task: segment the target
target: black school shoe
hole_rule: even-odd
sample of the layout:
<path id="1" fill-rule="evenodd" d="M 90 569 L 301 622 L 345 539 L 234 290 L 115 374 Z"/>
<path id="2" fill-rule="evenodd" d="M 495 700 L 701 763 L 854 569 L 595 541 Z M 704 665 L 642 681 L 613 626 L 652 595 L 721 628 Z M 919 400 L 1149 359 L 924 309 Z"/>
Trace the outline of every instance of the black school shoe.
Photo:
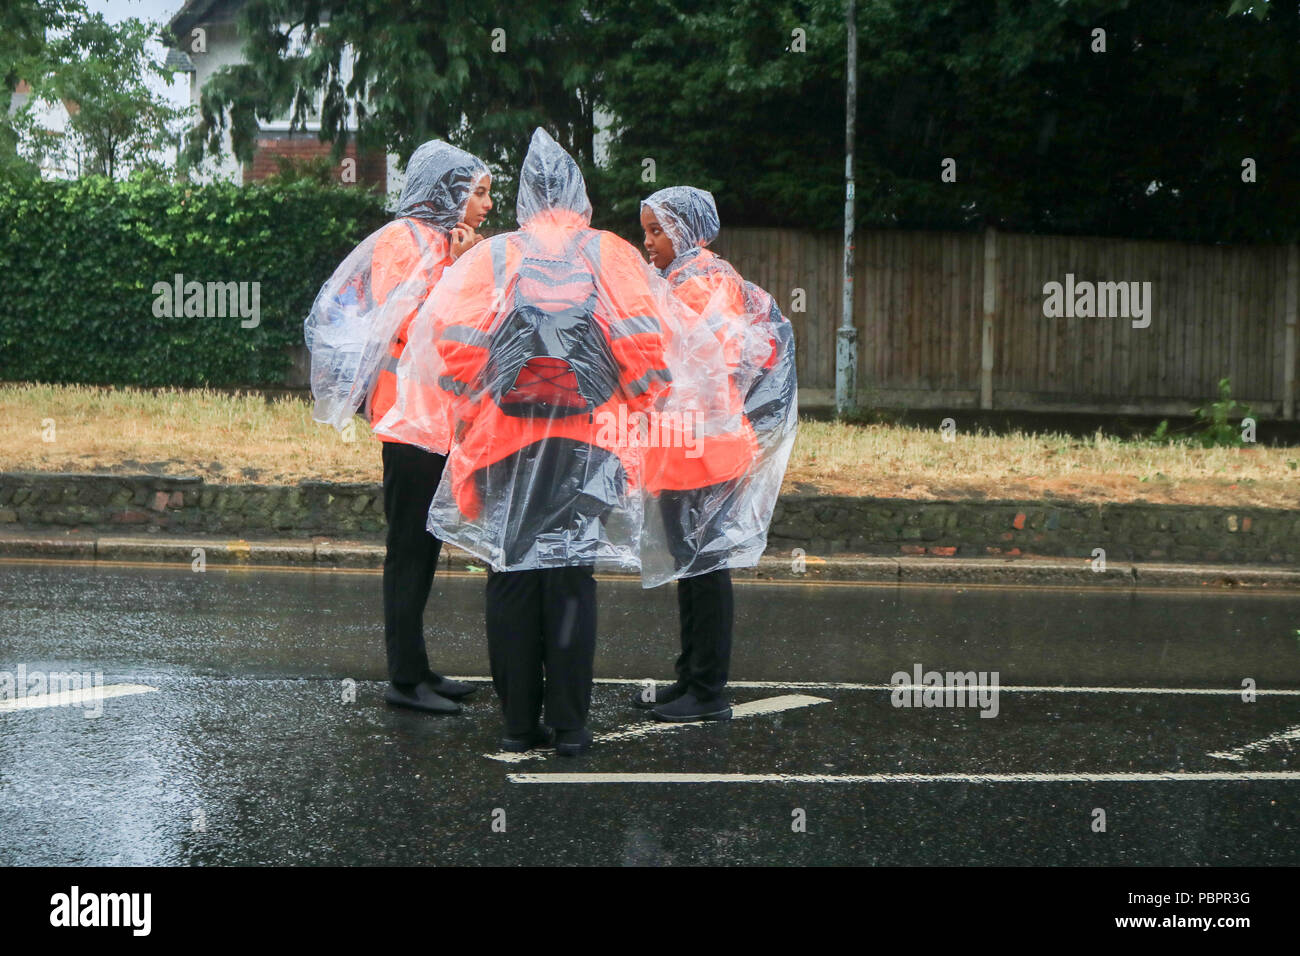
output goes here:
<path id="1" fill-rule="evenodd" d="M 643 685 L 633 696 L 631 702 L 634 707 L 641 709 L 651 709 L 678 699 L 687 692 L 687 686 L 679 681 L 675 681 L 672 685 L 654 683 L 651 699 L 645 699 L 647 687 Z"/>
<path id="2" fill-rule="evenodd" d="M 521 737 L 503 736 L 500 742 L 501 749 L 506 752 L 519 753 L 534 750 L 546 752 L 553 752 L 556 748 L 556 732 L 553 728 L 543 725 L 539 725 L 532 733 Z"/>
<path id="3" fill-rule="evenodd" d="M 458 715 L 462 709 L 460 704 L 436 692 L 429 681 L 423 681 L 413 686 L 389 684 L 385 694 L 385 699 L 388 704 L 441 715 Z"/>
<path id="4" fill-rule="evenodd" d="M 704 699 L 699 698 L 693 693 L 688 692 L 667 703 L 655 707 L 651 712 L 651 716 L 656 720 L 663 722 L 687 722 L 729 720 L 732 716 L 732 710 L 726 699 L 720 696 Z"/>
<path id="5" fill-rule="evenodd" d="M 458 700 L 472 695 L 478 688 L 474 685 L 464 682 L 452 680 L 434 672 L 430 671 L 426 676 L 423 682 L 431 686 L 433 691 L 443 697 L 454 700 Z"/>
<path id="6" fill-rule="evenodd" d="M 556 732 L 555 747 L 557 753 L 562 756 L 576 757 L 587 752 L 593 743 L 593 738 L 590 732 L 584 728 L 575 730 L 561 730 Z"/>

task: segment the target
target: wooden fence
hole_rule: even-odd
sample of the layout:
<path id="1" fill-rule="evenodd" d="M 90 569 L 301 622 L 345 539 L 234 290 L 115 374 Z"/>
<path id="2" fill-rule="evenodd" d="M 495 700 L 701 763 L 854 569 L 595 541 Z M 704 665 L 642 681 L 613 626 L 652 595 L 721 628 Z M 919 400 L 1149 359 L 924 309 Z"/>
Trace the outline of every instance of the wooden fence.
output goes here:
<path id="1" fill-rule="evenodd" d="M 861 403 L 914 408 L 999 408 L 1056 411 L 1180 414 L 1216 395 L 1219 378 L 1230 377 L 1234 397 L 1249 403 L 1258 417 L 1295 419 L 1297 287 L 1300 282 L 1300 257 L 1295 246 L 1212 246 L 1173 242 L 1011 234 L 989 230 L 982 234 L 900 231 L 860 231 L 855 252 L 855 320 L 858 332 L 858 390 Z M 724 229 L 714 247 L 748 277 L 774 294 L 796 328 L 801 389 L 806 404 L 828 403 L 834 398 L 836 329 L 840 322 L 842 246 L 839 235 L 772 229 Z M 1075 283 L 1151 283 L 1147 320 L 1128 315 L 1093 317 L 1045 315 L 1046 283 L 1066 283 L 1068 273 Z"/>

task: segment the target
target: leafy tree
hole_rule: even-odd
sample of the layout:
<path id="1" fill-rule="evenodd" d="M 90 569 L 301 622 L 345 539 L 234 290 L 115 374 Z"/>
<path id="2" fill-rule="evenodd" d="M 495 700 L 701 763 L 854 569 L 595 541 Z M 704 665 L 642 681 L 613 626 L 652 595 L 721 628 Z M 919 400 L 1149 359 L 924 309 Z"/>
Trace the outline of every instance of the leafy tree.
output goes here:
<path id="1" fill-rule="evenodd" d="M 858 0 L 857 210 L 861 226 L 974 229 L 988 222 L 1010 230 L 1232 241 L 1291 241 L 1300 235 L 1300 180 L 1290 174 L 1300 158 L 1300 75 L 1292 67 L 1300 44 L 1300 9 L 1256 2 L 1246 15 L 1230 15 L 1228 0 L 1028 0 L 991 4 L 983 0 Z M 650 187 L 636 176 L 645 157 L 656 158 L 658 184 L 688 181 L 716 190 L 725 223 L 830 227 L 840 222 L 843 196 L 844 6 L 839 0 L 718 5 L 694 0 L 629 0 L 605 18 L 615 52 L 599 86 L 601 104 L 620 118 L 606 198 L 626 218 Z M 806 30 L 807 52 L 798 56 L 789 48 L 794 27 Z M 1255 161 L 1259 182 L 1242 182 L 1244 158 Z M 939 178 L 946 158 L 955 161 L 956 182 Z M 1096 29 L 1105 30 L 1105 52 L 1094 52 Z"/>
<path id="2" fill-rule="evenodd" d="M 834 224 L 843 203 L 845 20 L 842 0 L 747 2 L 722 5 L 704 0 L 606 0 L 596 6 L 602 49 L 611 52 L 600 74 L 599 104 L 614 117 L 609 165 L 602 175 L 603 193 L 616 220 L 626 230 L 635 226 L 638 200 L 661 186 L 687 183 L 714 191 L 724 224 L 782 224 L 814 229 Z M 653 159 L 654 181 L 646 179 Z"/>
<path id="3" fill-rule="evenodd" d="M 6 0 L 0 7 L 0 77 L 3 81 L 0 105 L 0 175 L 36 176 L 36 166 L 19 154 L 19 143 L 29 124 L 30 108 L 11 113 L 10 104 L 20 82 L 45 75 L 56 65 L 55 54 L 50 48 L 49 37 L 55 32 L 66 29 L 75 19 L 85 15 L 84 4 L 79 0 Z"/>
<path id="4" fill-rule="evenodd" d="M 438 6 L 436 15 L 424 5 L 395 5 L 383 0 L 248 0 L 240 14 L 245 63 L 223 68 L 210 79 L 201 94 L 199 122 L 190 135 L 187 157 L 193 162 L 220 151 L 224 132 L 229 129 L 234 155 L 247 162 L 255 149 L 258 123 L 290 112 L 293 128 L 304 129 L 308 108 L 321 94 L 320 139 L 334 143 L 337 160 L 349 139 L 348 120 L 356 116 L 358 147 L 389 149 L 405 160 L 419 144 L 431 138 L 444 138 L 483 157 L 502 178 L 519 168 L 531 129 L 542 124 L 588 166 L 592 158 L 593 106 L 583 4 L 574 0 L 537 4 L 488 0 L 451 0 Z"/>
<path id="5" fill-rule="evenodd" d="M 899 76 L 924 90 L 905 122 L 885 126 L 878 141 L 905 148 L 911 169 L 898 156 L 879 165 L 911 182 L 915 202 L 894 211 L 903 222 L 992 222 L 1010 229 L 1231 241 L 1285 241 L 1298 235 L 1300 184 L 1288 174 L 1300 149 L 1300 127 L 1293 104 L 1300 91 L 1300 78 L 1291 66 L 1300 35 L 1296 11 L 1276 11 L 1264 24 L 1251 17 L 1226 16 L 1221 0 L 1088 0 L 1070 4 L 1043 3 L 1000 5 L 991 17 L 983 4 L 922 5 L 917 16 L 894 21 L 904 32 L 887 41 L 891 49 L 914 49 L 911 68 Z M 958 160 L 959 182 L 942 185 L 933 174 L 944 155 Z M 1259 165 L 1259 183 L 1242 183 L 1242 161 L 1248 156 Z M 889 79 L 878 77 L 886 96 L 870 95 L 868 102 L 891 102 Z M 1105 30 L 1106 53 L 1094 52 L 1094 30 Z"/>
<path id="6" fill-rule="evenodd" d="M 63 147 L 75 155 L 83 171 L 118 179 L 129 170 L 160 164 L 156 154 L 173 142 L 173 128 L 187 111 L 171 106 L 167 99 L 149 88 L 145 79 L 151 74 L 169 80 L 173 72 L 152 57 L 147 45 L 156 37 L 156 26 L 133 18 L 111 25 L 98 13 L 72 23 L 66 33 L 50 42 L 51 59 L 59 65 L 46 74 L 32 79 L 34 99 L 69 104 L 68 143 Z"/>
<path id="7" fill-rule="evenodd" d="M 237 156 L 251 155 L 258 123 L 323 94 L 321 136 L 342 151 L 350 112 L 360 117 L 359 145 L 386 147 L 405 158 L 419 142 L 437 135 L 474 151 L 496 166 L 503 196 L 534 125 L 544 125 L 578 156 L 589 176 L 598 223 L 633 232 L 638 199 L 659 186 L 687 182 L 715 191 L 725 224 L 839 228 L 843 200 L 845 21 L 843 0 L 568 0 L 546 5 L 450 0 L 435 7 L 390 5 L 380 0 L 250 0 L 242 13 L 248 63 L 219 73 L 205 88 L 193 149 L 212 151 L 229 127 Z M 987 222 L 1009 230 L 1218 241 L 1293 241 L 1300 236 L 1300 180 L 1291 174 L 1300 158 L 1300 74 L 1292 67 L 1300 47 L 1300 6 L 1245 0 L 858 0 L 857 210 L 861 226 L 976 229 Z M 608 164 L 593 169 L 596 109 L 612 118 Z M 491 49 L 496 28 L 504 29 L 505 53 Z M 358 54 L 350 77 L 342 65 L 348 48 Z M 1257 181 L 1243 182 L 1243 161 L 1253 162 Z M 947 159 L 955 163 L 955 182 L 940 178 Z M 295 53 L 294 36 L 311 40 Z"/>

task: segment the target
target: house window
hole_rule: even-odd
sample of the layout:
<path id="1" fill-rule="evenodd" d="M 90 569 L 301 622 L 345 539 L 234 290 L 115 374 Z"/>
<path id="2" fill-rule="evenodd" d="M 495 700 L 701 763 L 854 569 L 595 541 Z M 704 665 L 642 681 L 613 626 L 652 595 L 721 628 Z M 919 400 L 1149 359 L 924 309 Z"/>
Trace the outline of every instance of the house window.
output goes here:
<path id="1" fill-rule="evenodd" d="M 319 130 L 320 118 L 324 95 L 323 89 L 312 92 L 304 117 L 305 128 L 312 131 Z M 286 53 L 288 57 L 303 57 L 309 48 L 309 44 L 303 42 L 302 26 L 296 26 L 290 29 L 288 24 L 282 23 L 280 29 L 287 32 L 289 41 Z M 262 124 L 262 129 L 270 131 L 285 131 L 289 129 L 293 113 L 293 106 L 291 106 L 274 119 Z M 345 84 L 351 80 L 352 55 L 350 47 L 345 47 L 340 58 L 340 79 Z M 346 124 L 349 129 L 357 128 L 350 108 Z"/>

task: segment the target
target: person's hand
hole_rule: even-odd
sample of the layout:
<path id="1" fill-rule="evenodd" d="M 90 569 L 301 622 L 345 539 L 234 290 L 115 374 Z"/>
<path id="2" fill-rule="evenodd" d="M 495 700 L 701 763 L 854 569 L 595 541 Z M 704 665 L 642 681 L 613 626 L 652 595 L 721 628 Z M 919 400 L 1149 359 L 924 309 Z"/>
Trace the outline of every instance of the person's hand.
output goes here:
<path id="1" fill-rule="evenodd" d="M 452 229 L 450 254 L 453 262 L 484 238 L 475 231 L 473 227 L 464 222 L 460 222 Z"/>

